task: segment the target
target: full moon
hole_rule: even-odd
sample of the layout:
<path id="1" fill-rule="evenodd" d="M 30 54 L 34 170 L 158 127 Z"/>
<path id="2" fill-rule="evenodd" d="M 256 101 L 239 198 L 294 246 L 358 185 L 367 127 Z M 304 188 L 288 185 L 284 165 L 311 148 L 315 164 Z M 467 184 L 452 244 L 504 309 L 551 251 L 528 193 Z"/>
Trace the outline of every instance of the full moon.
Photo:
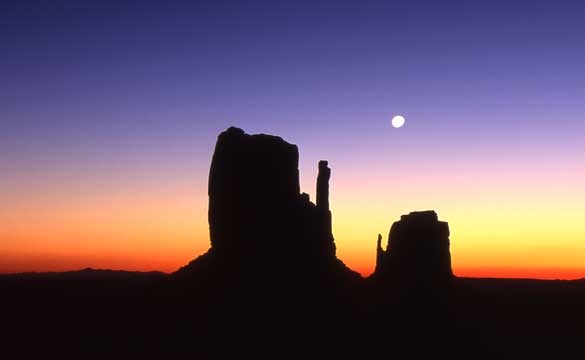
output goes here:
<path id="1" fill-rule="evenodd" d="M 402 127 L 405 123 L 405 119 L 404 116 L 400 115 L 397 115 L 393 117 L 391 121 L 392 125 L 394 128 L 398 128 Z"/>

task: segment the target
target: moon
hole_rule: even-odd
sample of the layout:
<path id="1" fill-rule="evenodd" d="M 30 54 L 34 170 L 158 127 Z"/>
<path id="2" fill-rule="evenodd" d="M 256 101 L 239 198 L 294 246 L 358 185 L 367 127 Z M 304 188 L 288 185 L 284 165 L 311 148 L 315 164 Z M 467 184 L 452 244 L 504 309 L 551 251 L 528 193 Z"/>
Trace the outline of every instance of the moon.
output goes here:
<path id="1" fill-rule="evenodd" d="M 405 123 L 405 119 L 404 116 L 400 115 L 395 115 L 392 119 L 391 121 L 392 125 L 394 128 L 398 128 L 402 127 Z"/>

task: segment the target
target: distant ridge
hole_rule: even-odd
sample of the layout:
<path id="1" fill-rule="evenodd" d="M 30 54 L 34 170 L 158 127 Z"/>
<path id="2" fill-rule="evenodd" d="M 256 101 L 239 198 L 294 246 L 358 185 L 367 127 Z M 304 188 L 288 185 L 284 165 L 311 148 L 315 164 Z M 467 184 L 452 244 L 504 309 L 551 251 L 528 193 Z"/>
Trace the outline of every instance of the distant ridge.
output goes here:
<path id="1" fill-rule="evenodd" d="M 169 275 L 160 271 L 129 271 L 123 270 L 101 269 L 94 269 L 90 267 L 78 270 L 64 271 L 60 272 L 56 271 L 40 272 L 26 272 L 14 273 L 0 274 L 0 276 L 9 277 L 19 277 L 23 278 L 30 277 L 44 277 L 49 278 L 53 277 L 70 278 L 97 278 L 120 277 L 143 276 L 158 276 L 163 277 Z"/>

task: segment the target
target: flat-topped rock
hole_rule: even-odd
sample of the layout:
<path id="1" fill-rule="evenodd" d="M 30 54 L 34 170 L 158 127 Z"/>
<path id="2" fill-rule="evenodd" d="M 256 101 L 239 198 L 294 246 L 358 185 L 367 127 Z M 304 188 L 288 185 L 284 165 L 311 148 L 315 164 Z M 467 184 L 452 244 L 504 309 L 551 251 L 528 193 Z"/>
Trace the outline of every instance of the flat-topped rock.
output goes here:
<path id="1" fill-rule="evenodd" d="M 380 279 L 396 280 L 403 282 L 438 283 L 452 278 L 452 274 L 450 252 L 449 227 L 447 222 L 439 221 L 435 210 L 412 212 L 406 215 L 402 215 L 399 221 L 395 222 L 390 229 L 387 246 L 385 250 L 381 247 L 381 237 L 378 238 L 376 270 L 374 276 Z"/>
<path id="2" fill-rule="evenodd" d="M 209 178 L 209 210 L 208 214 L 211 246 L 208 253 L 179 270 L 178 275 L 197 274 L 204 277 L 207 272 L 238 274 L 255 274 L 251 278 L 258 276 L 269 278 L 301 278 L 309 274 L 324 274 L 355 277 L 359 277 L 335 257 L 336 249 L 331 228 L 331 213 L 329 207 L 329 183 L 331 172 L 327 161 L 320 161 L 317 182 L 317 205 L 311 202 L 307 193 L 300 193 L 298 161 L 299 157 L 297 146 L 284 141 L 281 137 L 262 134 L 250 135 L 240 129 L 232 127 L 219 134 L 211 164 Z"/>

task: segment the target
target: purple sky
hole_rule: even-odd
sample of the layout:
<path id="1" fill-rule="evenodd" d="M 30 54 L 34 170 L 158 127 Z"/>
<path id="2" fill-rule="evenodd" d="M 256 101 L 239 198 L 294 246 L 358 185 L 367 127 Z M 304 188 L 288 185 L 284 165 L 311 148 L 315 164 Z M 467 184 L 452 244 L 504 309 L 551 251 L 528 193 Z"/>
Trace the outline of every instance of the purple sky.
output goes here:
<path id="1" fill-rule="evenodd" d="M 393 169 L 408 169 L 414 177 L 433 167 L 435 178 L 463 172 L 481 177 L 487 172 L 519 167 L 530 177 L 542 169 L 566 168 L 569 173 L 582 172 L 585 126 L 585 3 L 576 1 L 428 1 L 370 2 L 358 1 L 306 2 L 248 2 L 204 1 L 187 2 L 107 1 L 82 4 L 77 1 L 14 1 L 0 4 L 0 184 L 5 192 L 30 190 L 31 196 L 41 190 L 30 183 L 69 180 L 113 187 L 133 182 L 136 177 L 191 176 L 197 192 L 204 194 L 209 162 L 217 134 L 232 124 L 252 133 L 261 132 L 276 134 L 299 145 L 304 190 L 312 193 L 317 160 L 330 159 L 334 174 L 345 175 L 356 191 L 367 184 L 347 176 L 367 178 L 369 173 L 394 177 Z M 397 113 L 406 116 L 405 128 L 392 130 L 389 119 Z M 338 191 L 352 191 L 339 185 Z M 562 183 L 549 184 L 557 189 Z"/>

